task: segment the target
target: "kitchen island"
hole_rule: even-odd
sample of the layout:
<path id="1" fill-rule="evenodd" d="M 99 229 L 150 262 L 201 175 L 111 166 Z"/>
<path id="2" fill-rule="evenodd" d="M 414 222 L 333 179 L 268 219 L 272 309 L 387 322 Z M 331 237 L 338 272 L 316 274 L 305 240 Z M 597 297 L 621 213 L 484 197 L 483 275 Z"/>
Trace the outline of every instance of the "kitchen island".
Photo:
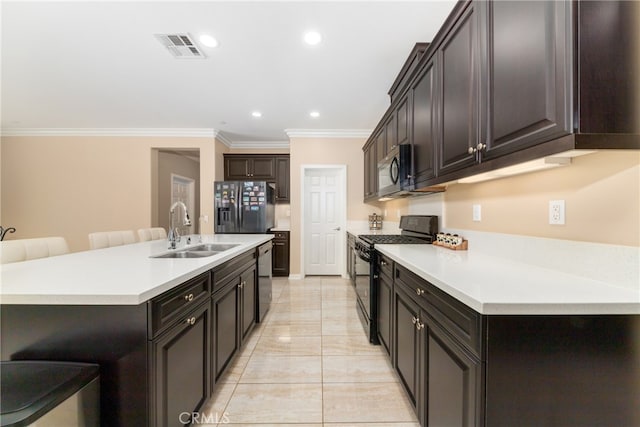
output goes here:
<path id="1" fill-rule="evenodd" d="M 390 358 L 423 426 L 444 425 L 493 426 L 640 426 L 640 287 L 637 283 L 637 253 L 630 249 L 629 277 L 619 283 L 597 280 L 587 276 L 488 254 L 479 250 L 455 251 L 430 245 L 376 245 L 376 271 L 382 279 L 378 280 L 380 312 L 388 314 L 378 319 L 379 329 L 388 338 Z"/>
<path id="2" fill-rule="evenodd" d="M 181 425 L 180 414 L 197 410 L 211 394 L 219 377 L 241 347 L 255 323 L 256 269 L 256 248 L 273 238 L 273 235 L 203 235 L 203 243 L 235 245 L 231 248 L 207 257 L 185 258 L 152 258 L 169 252 L 166 240 L 146 242 L 11 264 L 2 265 L 1 320 L 2 360 L 60 360 L 99 363 L 101 379 L 101 424 L 111 426 L 162 426 Z M 188 239 L 183 237 L 176 251 L 184 250 Z M 191 247 L 198 245 L 198 236 L 191 236 Z"/>

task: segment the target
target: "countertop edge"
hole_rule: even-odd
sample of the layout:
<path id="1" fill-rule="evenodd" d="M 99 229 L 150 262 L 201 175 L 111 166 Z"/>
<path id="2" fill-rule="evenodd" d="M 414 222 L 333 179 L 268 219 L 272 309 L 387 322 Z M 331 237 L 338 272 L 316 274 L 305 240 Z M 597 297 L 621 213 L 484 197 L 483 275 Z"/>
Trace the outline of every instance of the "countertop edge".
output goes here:
<path id="1" fill-rule="evenodd" d="M 107 288 L 102 292 L 88 292 L 66 293 L 51 291 L 39 293 L 34 292 L 42 288 L 30 289 L 24 288 L 19 292 L 15 291 L 7 293 L 6 284 L 0 288 L 0 305 L 140 305 L 185 282 L 273 239 L 273 234 L 250 235 L 256 237 L 255 241 L 240 243 L 238 247 L 226 251 L 209 259 L 203 257 L 200 264 L 190 269 L 186 268 L 178 274 L 164 280 L 150 279 L 153 283 L 147 288 L 138 293 L 131 293 L 119 292 L 109 293 Z M 86 257 L 87 254 L 99 256 L 100 252 L 86 251 L 42 259 L 49 263 L 57 257 L 59 262 L 63 257 L 81 254 Z M 107 249 L 111 250 L 127 250 L 126 245 Z M 164 260 L 158 259 L 153 262 L 165 263 L 183 260 Z M 31 260 L 32 265 L 37 265 L 38 260 Z M 170 252 L 167 250 L 158 250 L 157 253 Z M 18 267 L 28 270 L 28 265 Z M 233 240 L 233 237 L 224 237 L 228 240 Z M 123 268 L 123 275 L 128 271 Z M 148 256 L 143 259 L 148 262 Z"/>
<path id="2" fill-rule="evenodd" d="M 431 284 L 479 313 L 485 315 L 636 315 L 640 315 L 640 294 L 636 295 L 637 300 L 633 301 L 629 298 L 618 301 L 587 302 L 581 301 L 551 301 L 552 297 L 546 302 L 532 302 L 523 297 L 522 301 L 499 302 L 488 299 L 483 300 L 463 291 L 452 281 L 448 281 L 434 274 L 423 267 L 398 255 L 394 248 L 402 245 L 376 245 L 376 250 L 389 257 Z M 600 291 L 604 294 L 615 288 L 603 282 L 600 287 Z M 598 286 L 597 282 L 591 281 L 585 278 L 575 278 L 579 282 L 589 283 L 594 286 Z M 555 274 L 566 276 L 566 273 L 547 270 L 549 277 Z M 632 295 L 631 291 L 616 288 L 617 291 L 626 295 Z M 437 251 L 449 251 L 443 248 L 433 248 Z M 529 268 L 544 270 L 533 265 Z M 494 257 L 496 262 L 500 261 L 498 257 Z"/>

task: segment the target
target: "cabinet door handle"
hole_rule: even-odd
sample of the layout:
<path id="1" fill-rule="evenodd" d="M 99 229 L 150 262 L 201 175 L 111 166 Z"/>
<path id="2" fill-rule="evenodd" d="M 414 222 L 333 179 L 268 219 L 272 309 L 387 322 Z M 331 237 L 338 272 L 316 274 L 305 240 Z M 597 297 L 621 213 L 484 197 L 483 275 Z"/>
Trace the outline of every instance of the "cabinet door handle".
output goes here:
<path id="1" fill-rule="evenodd" d="M 189 302 L 193 301 L 194 297 L 195 296 L 191 293 L 189 294 L 184 296 L 185 300 Z"/>
<path id="2" fill-rule="evenodd" d="M 417 288 L 416 287 L 416 291 L 417 295 L 424 295 L 425 291 L 423 289 Z"/>
<path id="3" fill-rule="evenodd" d="M 195 324 L 196 320 L 195 316 L 190 318 L 186 319 L 186 323 L 189 325 L 193 326 Z"/>

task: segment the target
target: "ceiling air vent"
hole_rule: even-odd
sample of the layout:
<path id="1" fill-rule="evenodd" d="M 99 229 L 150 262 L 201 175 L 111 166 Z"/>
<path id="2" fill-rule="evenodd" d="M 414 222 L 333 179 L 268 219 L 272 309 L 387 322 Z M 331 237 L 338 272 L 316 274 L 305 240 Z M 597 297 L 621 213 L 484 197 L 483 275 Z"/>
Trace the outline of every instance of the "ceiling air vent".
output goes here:
<path id="1" fill-rule="evenodd" d="M 181 59 L 191 59 L 198 58 L 202 59 L 206 57 L 196 45 L 188 34 L 156 34 L 155 36 L 169 51 L 174 57 Z"/>

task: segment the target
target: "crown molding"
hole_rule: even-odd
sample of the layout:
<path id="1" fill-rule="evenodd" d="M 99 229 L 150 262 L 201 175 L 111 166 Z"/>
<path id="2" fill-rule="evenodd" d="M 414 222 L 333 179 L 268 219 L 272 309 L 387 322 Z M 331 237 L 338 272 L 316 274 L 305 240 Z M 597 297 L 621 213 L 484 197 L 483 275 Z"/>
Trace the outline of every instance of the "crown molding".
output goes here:
<path id="1" fill-rule="evenodd" d="M 233 144 L 233 142 L 227 138 L 224 134 L 224 133 L 217 131 L 215 135 L 215 139 L 220 142 L 224 145 L 230 148 L 232 148 Z"/>
<path id="2" fill-rule="evenodd" d="M 4 128 L 0 131 L 2 136 L 96 136 L 119 137 L 184 137 L 215 138 L 219 136 L 219 131 L 212 128 L 12 128 Z"/>
<path id="3" fill-rule="evenodd" d="M 362 129 L 284 129 L 285 132 L 289 138 L 295 137 L 298 138 L 368 138 L 371 134 L 372 130 Z"/>
<path id="4" fill-rule="evenodd" d="M 289 141 L 236 141 L 231 144 L 230 148 L 237 149 L 289 149 L 290 145 Z"/>

